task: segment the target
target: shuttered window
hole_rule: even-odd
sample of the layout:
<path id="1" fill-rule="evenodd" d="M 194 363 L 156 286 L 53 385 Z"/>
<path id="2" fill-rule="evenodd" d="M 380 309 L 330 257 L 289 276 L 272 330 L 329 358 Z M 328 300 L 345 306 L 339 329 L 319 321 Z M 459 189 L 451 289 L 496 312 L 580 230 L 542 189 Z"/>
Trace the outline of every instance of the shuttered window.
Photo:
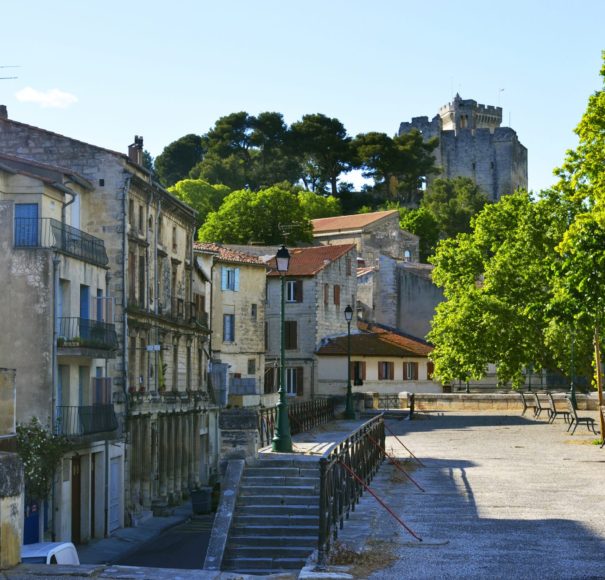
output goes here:
<path id="1" fill-rule="evenodd" d="M 290 367 L 285 369 L 286 393 L 290 396 L 297 396 L 302 397 L 304 393 L 303 378 L 303 367 Z"/>
<path id="2" fill-rule="evenodd" d="M 386 361 L 379 361 L 378 364 L 378 376 L 379 380 L 394 380 L 394 363 Z"/>
<path id="3" fill-rule="evenodd" d="M 285 342 L 285 349 L 293 350 L 298 348 L 297 339 L 297 321 L 285 321 L 285 334 L 284 338 Z"/>
<path id="4" fill-rule="evenodd" d="M 434 371 L 434 365 L 433 361 L 427 361 L 427 378 L 428 380 L 432 380 L 433 379 Z"/>
<path id="5" fill-rule="evenodd" d="M 418 380 L 418 362 L 403 362 L 403 380 Z"/>
<path id="6" fill-rule="evenodd" d="M 334 285 L 333 292 L 333 297 L 335 306 L 336 305 L 340 305 L 340 286 L 338 285 Z"/>

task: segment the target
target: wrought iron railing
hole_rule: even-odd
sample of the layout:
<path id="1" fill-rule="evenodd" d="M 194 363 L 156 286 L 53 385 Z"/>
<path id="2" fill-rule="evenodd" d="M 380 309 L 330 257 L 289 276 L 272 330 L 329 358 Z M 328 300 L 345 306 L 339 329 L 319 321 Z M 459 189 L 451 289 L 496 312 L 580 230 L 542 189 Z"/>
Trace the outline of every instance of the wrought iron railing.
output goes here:
<path id="1" fill-rule="evenodd" d="M 288 414 L 291 432 L 292 435 L 310 430 L 315 427 L 334 419 L 335 415 L 335 400 L 332 398 L 325 398 L 288 404 Z M 262 447 L 269 445 L 274 437 L 276 418 L 277 411 L 275 407 L 260 409 L 258 416 L 258 428 L 260 436 L 260 442 Z"/>
<path id="2" fill-rule="evenodd" d="M 338 445 L 325 457 L 320 458 L 320 512 L 318 546 L 320 564 L 324 564 L 332 542 L 337 539 L 339 529 L 343 527 L 344 521 L 355 508 L 364 490 L 364 484 L 368 486 L 384 458 L 385 434 L 383 414 L 380 414 L 364 424 Z M 359 479 L 354 477 L 353 472 Z"/>
<path id="3" fill-rule="evenodd" d="M 104 405 L 78 406 L 61 406 L 57 407 L 57 432 L 68 437 L 75 437 L 89 435 L 97 433 L 115 431 L 118 426 L 117 418 L 112 404 L 106 404 Z"/>
<path id="4" fill-rule="evenodd" d="M 388 410 L 393 409 L 397 409 L 400 407 L 399 398 L 398 394 L 380 394 L 378 403 L 379 409 Z"/>
<path id="5" fill-rule="evenodd" d="M 97 265 L 106 266 L 109 262 L 103 240 L 82 231 L 52 218 L 15 218 L 14 245 L 19 248 L 53 248 L 61 252 Z"/>
<path id="6" fill-rule="evenodd" d="M 62 347 L 82 347 L 106 349 L 116 349 L 118 345 L 117 336 L 115 329 L 115 325 L 99 321 L 86 319 L 77 317 L 61 317 L 58 319 L 57 340 L 57 346 Z"/>

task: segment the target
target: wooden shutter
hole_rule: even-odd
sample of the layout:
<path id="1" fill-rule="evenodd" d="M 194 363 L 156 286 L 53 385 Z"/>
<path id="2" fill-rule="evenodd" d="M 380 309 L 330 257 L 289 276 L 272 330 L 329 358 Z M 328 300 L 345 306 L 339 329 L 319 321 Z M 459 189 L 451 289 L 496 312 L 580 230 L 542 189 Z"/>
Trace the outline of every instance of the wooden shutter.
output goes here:
<path id="1" fill-rule="evenodd" d="M 364 361 L 360 363 L 361 365 L 361 378 L 362 380 L 366 380 L 366 362 Z"/>
<path id="2" fill-rule="evenodd" d="M 324 284 L 324 304 L 326 304 L 327 305 L 329 301 L 329 286 L 328 284 Z"/>
<path id="3" fill-rule="evenodd" d="M 340 305 L 340 286 L 338 285 L 334 285 L 334 291 L 333 289 L 334 295 L 334 304 L 336 305 Z"/>
<path id="4" fill-rule="evenodd" d="M 412 364 L 413 376 L 413 380 L 418 380 L 418 363 L 416 362 L 414 362 L 410 364 Z"/>
<path id="5" fill-rule="evenodd" d="M 389 380 L 393 380 L 394 378 L 394 363 L 390 362 L 386 364 L 388 364 L 388 375 Z"/>
<path id="6" fill-rule="evenodd" d="M 227 289 L 227 268 L 223 266 L 222 268 L 221 266 L 221 290 L 223 290 L 223 291 Z"/>
<path id="7" fill-rule="evenodd" d="M 303 376 L 303 367 L 296 367 L 296 396 L 302 397 L 304 395 Z"/>
<path id="8" fill-rule="evenodd" d="M 297 321 L 285 321 L 285 348 L 290 350 L 297 349 Z"/>
<path id="9" fill-rule="evenodd" d="M 427 361 L 427 379 L 430 380 L 433 378 L 434 372 L 434 365 L 433 361 Z"/>
<path id="10" fill-rule="evenodd" d="M 239 268 L 235 268 L 234 271 L 234 291 L 238 292 L 240 287 L 240 283 L 239 276 L 240 273 Z"/>
<path id="11" fill-rule="evenodd" d="M 379 380 L 383 380 L 385 378 L 384 375 L 384 371 L 385 363 L 381 361 L 379 361 L 378 364 L 378 378 Z"/>
<path id="12" fill-rule="evenodd" d="M 403 380 L 409 380 L 408 373 L 408 364 L 407 362 L 403 362 Z"/>
<path id="13" fill-rule="evenodd" d="M 294 297 L 296 302 L 300 303 L 303 302 L 303 280 L 296 280 L 295 283 L 295 295 Z"/>

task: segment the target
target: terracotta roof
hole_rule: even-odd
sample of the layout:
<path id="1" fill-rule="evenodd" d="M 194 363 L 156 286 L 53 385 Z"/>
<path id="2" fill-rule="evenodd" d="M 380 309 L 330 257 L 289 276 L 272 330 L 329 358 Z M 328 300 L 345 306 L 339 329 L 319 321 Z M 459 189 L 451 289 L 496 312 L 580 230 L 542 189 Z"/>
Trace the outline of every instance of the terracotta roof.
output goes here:
<path id="1" fill-rule="evenodd" d="M 418 356 L 427 356 L 433 350 L 433 346 L 425 340 L 403 332 L 397 329 L 374 323 L 370 323 L 359 321 L 357 325 L 360 330 L 374 333 L 380 336 L 382 340 L 399 345 L 404 348 L 417 353 Z"/>
<path id="2" fill-rule="evenodd" d="M 265 263 L 260 258 L 241 252 L 230 249 L 215 243 L 195 242 L 193 244 L 194 251 L 215 254 L 218 260 L 223 262 L 248 264 L 266 267 Z"/>
<path id="3" fill-rule="evenodd" d="M 395 332 L 383 330 L 383 332 L 364 332 L 351 334 L 351 354 L 357 356 L 411 357 L 424 358 L 432 351 L 432 347 L 423 341 L 412 339 Z M 347 355 L 347 336 L 338 336 L 331 339 L 317 350 L 317 355 L 336 356 Z"/>
<path id="4" fill-rule="evenodd" d="M 360 229 L 383 218 L 398 214 L 397 209 L 377 212 L 322 218 L 311 220 L 313 226 L 314 234 L 322 233 L 343 231 Z"/>
<path id="5" fill-rule="evenodd" d="M 287 276 L 313 276 L 322 270 L 329 264 L 343 256 L 355 248 L 355 244 L 342 244 L 338 245 L 330 245 L 288 249 L 291 256 Z M 270 276 L 278 276 L 280 275 L 276 268 L 275 258 L 274 257 L 266 263 L 271 269 L 268 274 Z"/>

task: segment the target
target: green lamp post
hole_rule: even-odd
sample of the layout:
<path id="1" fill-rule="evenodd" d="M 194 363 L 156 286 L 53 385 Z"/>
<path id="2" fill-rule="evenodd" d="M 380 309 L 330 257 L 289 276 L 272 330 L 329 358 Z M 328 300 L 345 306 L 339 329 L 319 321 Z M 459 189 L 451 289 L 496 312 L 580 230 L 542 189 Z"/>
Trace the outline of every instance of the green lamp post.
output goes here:
<path id="1" fill-rule="evenodd" d="M 355 419 L 355 414 L 353 400 L 351 378 L 351 323 L 353 315 L 353 309 L 349 304 L 344 311 L 344 315 L 347 322 L 348 333 L 347 334 L 347 391 L 346 396 L 345 419 Z"/>
<path id="2" fill-rule="evenodd" d="M 272 450 L 276 452 L 292 452 L 292 443 L 288 412 L 287 396 L 285 382 L 285 277 L 289 267 L 290 255 L 286 247 L 283 244 L 276 254 L 276 267 L 281 277 L 281 297 L 280 330 L 281 347 L 280 356 L 279 391 L 279 400 L 276 410 L 276 425 L 274 437 L 272 441 Z"/>

